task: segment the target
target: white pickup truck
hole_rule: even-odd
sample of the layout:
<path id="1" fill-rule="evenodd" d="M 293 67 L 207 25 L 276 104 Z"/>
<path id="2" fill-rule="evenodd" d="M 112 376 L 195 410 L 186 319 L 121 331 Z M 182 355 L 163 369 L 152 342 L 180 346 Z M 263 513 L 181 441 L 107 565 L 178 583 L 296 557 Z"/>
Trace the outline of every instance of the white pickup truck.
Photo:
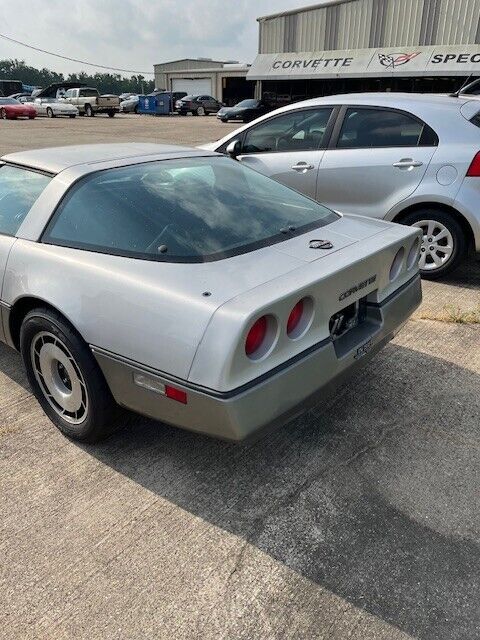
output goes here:
<path id="1" fill-rule="evenodd" d="M 62 99 L 67 102 L 77 107 L 80 115 L 85 115 L 91 117 L 99 113 L 107 113 L 109 117 L 114 117 L 116 113 L 119 113 L 120 107 L 120 99 L 116 96 L 101 96 L 97 89 L 89 87 L 80 87 L 78 88 L 71 88 L 66 91 Z"/>

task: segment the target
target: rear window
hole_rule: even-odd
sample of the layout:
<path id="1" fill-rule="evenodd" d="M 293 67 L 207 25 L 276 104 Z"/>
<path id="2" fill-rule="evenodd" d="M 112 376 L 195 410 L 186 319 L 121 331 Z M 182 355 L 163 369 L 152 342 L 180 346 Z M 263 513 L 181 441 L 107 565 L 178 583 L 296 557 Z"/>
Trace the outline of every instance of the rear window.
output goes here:
<path id="1" fill-rule="evenodd" d="M 475 125 L 475 126 L 480 128 L 480 112 L 479 112 L 472 118 L 471 118 L 470 122 Z"/>
<path id="2" fill-rule="evenodd" d="M 258 106 L 258 100 L 248 99 L 240 102 L 236 105 L 235 106 L 237 107 L 254 108 Z"/>
<path id="3" fill-rule="evenodd" d="M 94 89 L 81 89 L 80 92 L 80 96 L 85 97 L 94 97 L 98 96 L 98 91 Z"/>
<path id="4" fill-rule="evenodd" d="M 344 149 L 422 146 L 434 146 L 438 145 L 438 139 L 434 131 L 425 123 L 403 112 L 387 109 L 377 108 L 373 109 L 361 107 L 363 108 L 348 108 L 345 117 L 336 147 Z"/>
<path id="5" fill-rule="evenodd" d="M 254 250 L 335 221 L 338 215 L 310 199 L 228 158 L 208 157 L 160 161 L 103 171 L 90 175 L 72 187 L 61 203 L 44 234 L 43 242 L 88 250 L 153 260 L 175 262 L 201 262 L 220 259 Z"/>

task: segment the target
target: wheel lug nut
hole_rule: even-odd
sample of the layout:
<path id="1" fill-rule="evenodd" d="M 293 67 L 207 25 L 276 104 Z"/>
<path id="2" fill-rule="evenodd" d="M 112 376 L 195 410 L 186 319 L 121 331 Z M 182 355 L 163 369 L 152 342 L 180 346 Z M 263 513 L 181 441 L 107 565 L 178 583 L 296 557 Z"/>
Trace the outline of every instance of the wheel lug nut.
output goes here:
<path id="1" fill-rule="evenodd" d="M 434 251 L 434 247 L 432 246 L 429 247 L 430 251 Z"/>
<path id="2" fill-rule="evenodd" d="M 425 252 L 426 251 L 425 247 L 421 247 L 421 252 Z"/>

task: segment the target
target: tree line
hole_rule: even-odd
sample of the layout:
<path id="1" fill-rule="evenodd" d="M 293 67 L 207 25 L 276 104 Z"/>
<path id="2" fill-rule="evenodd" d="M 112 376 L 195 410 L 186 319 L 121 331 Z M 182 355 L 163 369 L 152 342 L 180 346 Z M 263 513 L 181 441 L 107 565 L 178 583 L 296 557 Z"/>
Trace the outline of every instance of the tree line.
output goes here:
<path id="1" fill-rule="evenodd" d="M 25 64 L 23 60 L 12 59 L 0 60 L 0 80 L 18 80 L 27 85 L 45 87 L 50 84 L 65 81 L 82 83 L 97 88 L 102 93 L 120 94 L 126 92 L 149 94 L 154 88 L 154 81 L 145 79 L 143 75 L 133 75 L 128 79 L 119 74 L 105 73 L 96 73 L 91 75 L 83 71 L 79 73 L 65 75 L 45 68 L 39 69 Z"/>

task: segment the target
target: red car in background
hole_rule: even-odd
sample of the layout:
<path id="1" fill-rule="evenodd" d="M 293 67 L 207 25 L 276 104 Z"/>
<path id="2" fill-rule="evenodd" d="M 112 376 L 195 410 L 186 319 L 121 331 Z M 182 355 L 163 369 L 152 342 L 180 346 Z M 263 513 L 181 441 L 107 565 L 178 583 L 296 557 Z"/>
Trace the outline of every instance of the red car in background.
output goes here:
<path id="1" fill-rule="evenodd" d="M 34 119 L 36 116 L 36 111 L 32 104 L 27 103 L 23 104 L 16 100 L 17 99 L 0 97 L 0 119 L 10 119 L 25 118 Z"/>

